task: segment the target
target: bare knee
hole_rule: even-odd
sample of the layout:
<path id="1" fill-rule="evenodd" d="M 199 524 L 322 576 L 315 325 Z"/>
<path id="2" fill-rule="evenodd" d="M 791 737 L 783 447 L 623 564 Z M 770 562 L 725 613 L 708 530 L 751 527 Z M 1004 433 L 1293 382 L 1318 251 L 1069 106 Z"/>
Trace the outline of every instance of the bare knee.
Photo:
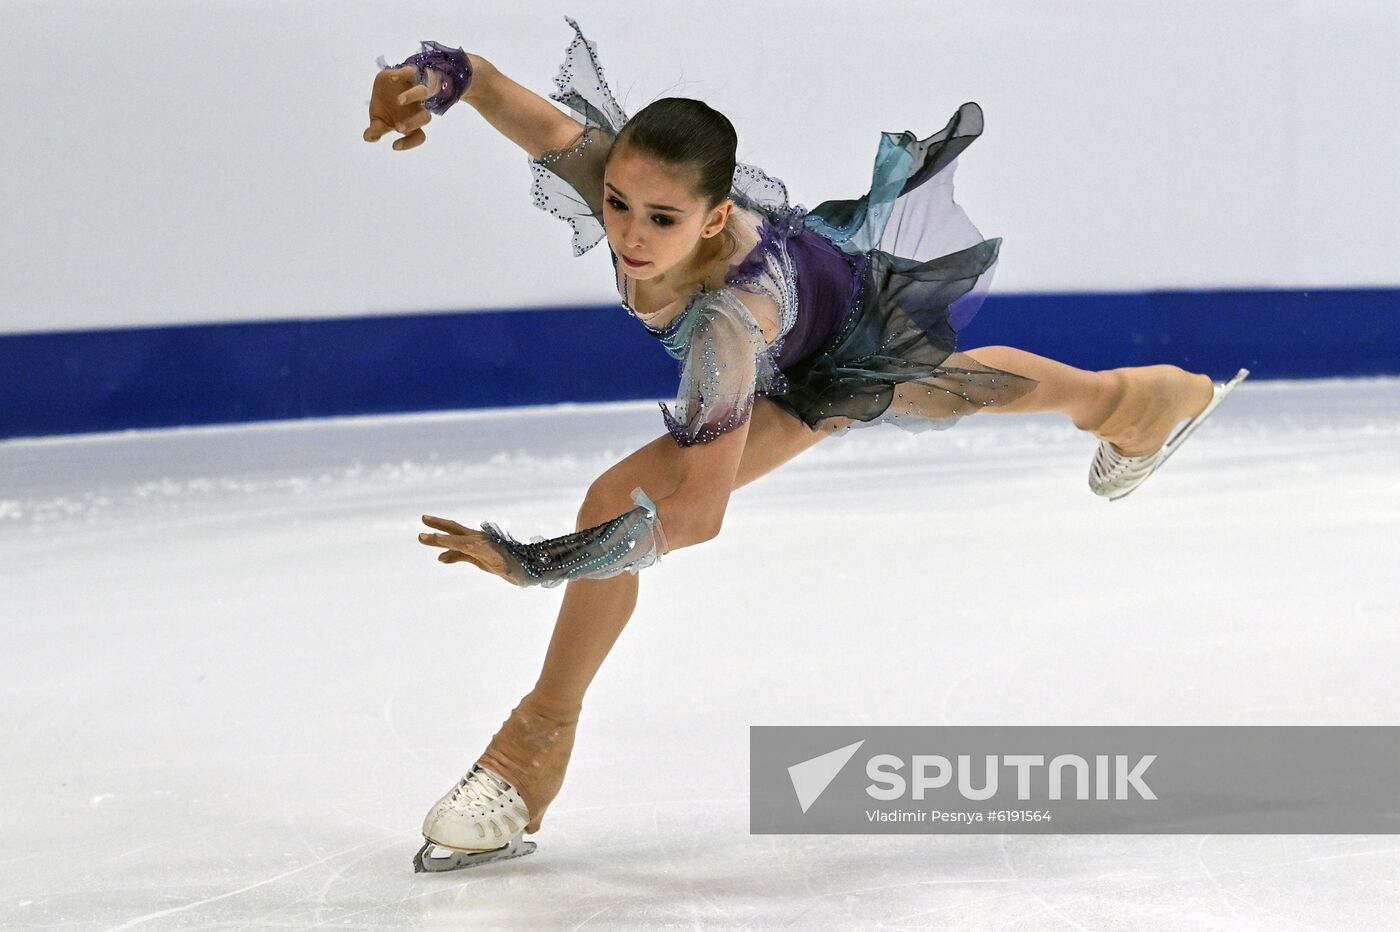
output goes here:
<path id="1" fill-rule="evenodd" d="M 596 526 L 632 509 L 635 505 L 630 496 L 631 489 L 637 487 L 635 482 L 620 481 L 607 472 L 593 481 L 586 493 L 576 518 L 576 531 Z"/>
<path id="2" fill-rule="evenodd" d="M 643 487 L 658 502 L 660 523 L 670 551 L 712 540 L 719 535 L 723 521 L 722 509 L 689 507 L 673 498 L 661 505 L 662 495 Z M 631 489 L 638 487 L 636 482 L 618 482 L 604 475 L 594 482 L 590 487 L 576 518 L 576 531 L 599 525 L 631 510 L 637 506 L 630 496 Z"/>

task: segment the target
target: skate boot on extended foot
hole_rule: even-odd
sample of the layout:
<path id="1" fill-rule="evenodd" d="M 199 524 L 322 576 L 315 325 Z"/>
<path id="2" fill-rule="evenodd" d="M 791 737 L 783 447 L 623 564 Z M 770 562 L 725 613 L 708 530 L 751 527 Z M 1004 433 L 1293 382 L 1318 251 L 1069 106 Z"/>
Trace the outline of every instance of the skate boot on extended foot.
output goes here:
<path id="1" fill-rule="evenodd" d="M 1190 386 L 1179 377 L 1185 372 L 1174 366 L 1151 366 L 1133 370 L 1115 370 L 1122 381 L 1117 403 L 1103 423 L 1093 430 L 1100 441 L 1089 471 L 1088 483 L 1093 492 L 1112 501 L 1124 497 L 1138 487 L 1169 458 L 1218 406 L 1250 373 L 1242 368 L 1227 383 L 1212 383 L 1210 397 L 1204 400 L 1198 387 Z M 1190 419 L 1159 446 L 1154 441 L 1186 417 Z"/>
<path id="2" fill-rule="evenodd" d="M 415 872 L 433 872 L 453 870 L 529 854 L 535 850 L 536 842 L 520 840 L 530 819 L 530 813 L 517 791 L 500 776 L 478 764 L 435 804 L 426 816 L 423 826 L 424 845 L 414 859 Z"/>

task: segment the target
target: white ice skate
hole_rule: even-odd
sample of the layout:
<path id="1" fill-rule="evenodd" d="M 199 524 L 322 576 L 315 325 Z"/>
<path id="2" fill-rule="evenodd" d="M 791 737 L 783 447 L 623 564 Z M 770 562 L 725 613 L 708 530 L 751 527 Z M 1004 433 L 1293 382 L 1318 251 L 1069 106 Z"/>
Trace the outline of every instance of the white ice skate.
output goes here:
<path id="1" fill-rule="evenodd" d="M 1213 385 L 1213 398 L 1201 412 L 1185 423 L 1163 446 L 1153 453 L 1142 456 L 1130 457 L 1116 451 L 1109 442 L 1101 440 L 1091 465 L 1088 482 L 1093 492 L 1112 501 L 1124 497 L 1139 486 L 1172 455 L 1230 393 L 1248 376 L 1249 370 L 1241 368 L 1227 383 Z"/>
<path id="2" fill-rule="evenodd" d="M 529 854 L 535 850 L 536 842 L 520 840 L 530 819 L 528 810 L 517 791 L 496 773 L 475 764 L 468 774 L 432 807 L 423 824 L 424 845 L 414 859 L 415 872 L 435 872 L 455 870 Z"/>

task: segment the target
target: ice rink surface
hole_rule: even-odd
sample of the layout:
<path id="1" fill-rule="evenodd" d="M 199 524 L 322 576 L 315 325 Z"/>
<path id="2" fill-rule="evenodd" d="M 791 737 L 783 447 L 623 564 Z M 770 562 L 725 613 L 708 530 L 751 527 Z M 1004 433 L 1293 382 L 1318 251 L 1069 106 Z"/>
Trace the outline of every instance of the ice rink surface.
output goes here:
<path id="1" fill-rule="evenodd" d="M 412 874 L 423 813 L 468 767 L 536 674 L 563 590 L 518 589 L 466 565 L 442 566 L 416 538 L 422 513 L 499 523 L 520 538 L 568 532 L 585 488 L 609 464 L 664 431 L 654 403 L 350 419 L 0 443 L 0 717 L 5 747 L 0 799 L 0 929 L 416 929 L 1376 929 L 1400 927 L 1400 841 L 1391 836 L 757 836 L 748 834 L 748 726 L 769 724 L 1398 724 L 1400 681 L 1400 379 L 1267 382 L 1249 379 L 1145 486 L 1119 503 L 1093 497 L 1085 483 L 1094 440 L 1055 416 L 978 415 L 944 432 L 909 435 L 887 425 L 831 439 L 734 495 L 721 537 L 642 571 L 639 608 L 588 696 L 568 777 L 530 857 L 447 875 Z"/>

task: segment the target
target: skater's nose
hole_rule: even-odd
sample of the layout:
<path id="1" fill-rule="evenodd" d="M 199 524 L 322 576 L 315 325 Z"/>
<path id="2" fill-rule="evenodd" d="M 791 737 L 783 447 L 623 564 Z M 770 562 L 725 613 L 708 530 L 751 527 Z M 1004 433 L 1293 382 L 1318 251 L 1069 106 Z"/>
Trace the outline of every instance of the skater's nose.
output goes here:
<path id="1" fill-rule="evenodd" d="M 644 241 L 641 235 L 642 225 L 631 219 L 628 220 L 624 233 L 624 242 L 631 249 L 639 249 L 644 246 Z"/>

